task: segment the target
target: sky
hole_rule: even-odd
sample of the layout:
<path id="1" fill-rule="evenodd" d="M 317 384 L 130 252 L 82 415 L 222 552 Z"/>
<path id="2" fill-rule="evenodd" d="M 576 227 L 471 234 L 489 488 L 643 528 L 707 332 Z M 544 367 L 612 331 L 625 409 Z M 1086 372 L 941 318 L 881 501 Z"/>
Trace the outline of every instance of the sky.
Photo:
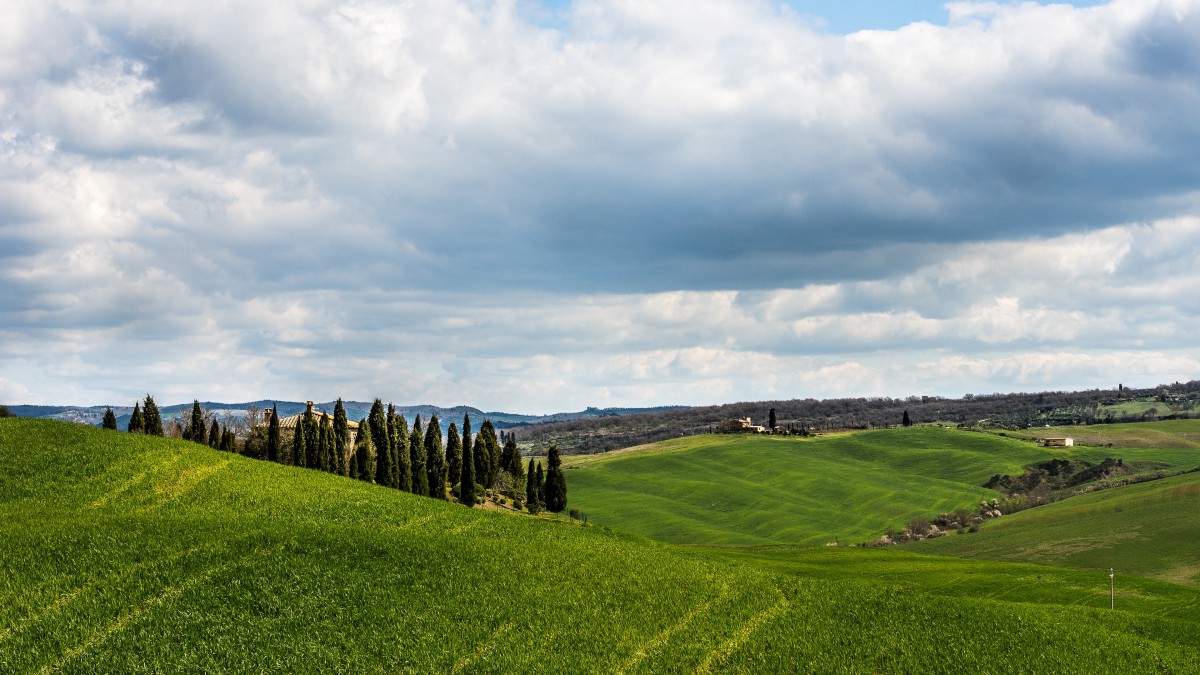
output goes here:
<path id="1" fill-rule="evenodd" d="M 162 405 L 190 401 L 382 399 L 402 404 L 464 405 L 531 414 L 614 406 L 695 405 L 770 399 L 929 395 L 1151 386 L 1200 378 L 1200 0 L 1115 0 L 1105 3 L 698 0 L 440 0 L 436 2 L 13 0 L 0 27 L 0 404 L 128 404 L 150 392 Z"/>

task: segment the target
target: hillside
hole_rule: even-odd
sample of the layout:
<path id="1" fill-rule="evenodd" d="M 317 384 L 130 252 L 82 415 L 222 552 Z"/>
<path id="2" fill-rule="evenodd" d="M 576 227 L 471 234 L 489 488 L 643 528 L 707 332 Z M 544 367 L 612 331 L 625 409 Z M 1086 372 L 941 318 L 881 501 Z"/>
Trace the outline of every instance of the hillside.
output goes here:
<path id="1" fill-rule="evenodd" d="M 1113 567 L 1121 573 L 1155 578 L 1178 583 L 1200 585 L 1200 471 L 1170 478 L 1091 493 L 1021 512 L 987 523 L 977 535 L 953 536 L 909 544 L 905 547 L 915 551 L 992 560 L 1033 562 L 1061 567 L 1104 571 Z"/>
<path id="2" fill-rule="evenodd" d="M 1185 447 L 1101 447 L 1043 448 L 1026 440 L 933 426 L 820 436 L 816 438 L 718 434 L 694 436 L 610 454 L 568 458 L 571 499 L 595 522 L 674 543 L 749 545 L 851 543 L 874 540 L 890 527 L 899 529 L 912 518 L 927 518 L 1000 496 L 980 486 L 993 474 L 1020 474 L 1023 466 L 1059 457 L 1098 462 L 1111 455 L 1181 470 L 1200 464 L 1200 453 Z M 1174 422 L 1174 430 L 1200 430 L 1200 420 Z"/>
<path id="3" fill-rule="evenodd" d="M 979 425 L 1012 429 L 1045 425 L 1114 423 L 1196 416 L 1200 398 L 1200 380 L 1142 389 L 1101 390 L 971 395 L 955 398 L 935 396 L 912 396 L 902 399 L 882 397 L 817 400 L 803 399 L 746 402 L 645 413 L 614 419 L 583 419 L 533 426 L 519 433 L 523 451 L 542 454 L 551 443 L 567 454 L 590 454 L 704 433 L 726 419 L 749 417 L 759 424 L 766 424 L 771 410 L 775 410 L 779 427 L 820 431 L 877 428 L 899 425 L 906 410 L 915 423 L 944 422 L 970 426 Z"/>
<path id="4" fill-rule="evenodd" d="M 592 522 L 609 525 L 663 541 L 708 544 L 823 544 L 837 540 L 847 544 L 875 539 L 890 526 L 901 527 L 908 520 L 971 505 L 997 494 L 979 486 L 994 472 L 1020 472 L 1022 465 L 1052 457 L 1052 452 L 1022 441 L 937 427 L 914 428 L 824 436 L 813 439 L 744 435 L 703 435 L 663 442 L 638 451 L 570 459 L 567 463 L 572 502 L 588 513 Z"/>
<path id="5" fill-rule="evenodd" d="M 143 437 L 48 421 L 0 419 L 0 564 L 6 572 L 0 602 L 0 671 L 5 672 L 631 672 L 942 672 L 1027 670 L 1089 672 L 1104 670 L 1109 653 L 1121 653 L 1123 672 L 1195 672 L 1200 666 L 1195 648 L 1196 602 L 1168 617 L 1146 603 L 1114 615 L 1096 604 L 1069 607 L 1062 596 L 1036 604 L 932 593 L 899 584 L 850 578 L 799 577 L 757 561 L 738 561 L 698 549 L 669 546 L 606 530 L 482 512 L 316 472 L 249 460 L 181 441 Z"/>

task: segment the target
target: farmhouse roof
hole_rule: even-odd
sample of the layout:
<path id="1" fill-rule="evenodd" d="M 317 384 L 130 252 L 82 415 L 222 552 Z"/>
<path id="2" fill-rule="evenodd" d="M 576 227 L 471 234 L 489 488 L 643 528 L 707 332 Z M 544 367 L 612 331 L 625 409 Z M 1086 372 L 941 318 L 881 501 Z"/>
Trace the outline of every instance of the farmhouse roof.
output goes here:
<path id="1" fill-rule="evenodd" d="M 281 429 L 294 429 L 302 418 L 310 412 L 318 423 L 323 423 L 326 418 L 333 422 L 333 415 L 327 412 L 313 410 L 313 402 L 308 400 L 306 412 L 279 418 L 279 425 Z M 352 430 L 357 430 L 360 425 L 356 422 L 347 420 L 348 428 Z M 266 422 L 269 422 L 270 410 L 268 410 Z"/>

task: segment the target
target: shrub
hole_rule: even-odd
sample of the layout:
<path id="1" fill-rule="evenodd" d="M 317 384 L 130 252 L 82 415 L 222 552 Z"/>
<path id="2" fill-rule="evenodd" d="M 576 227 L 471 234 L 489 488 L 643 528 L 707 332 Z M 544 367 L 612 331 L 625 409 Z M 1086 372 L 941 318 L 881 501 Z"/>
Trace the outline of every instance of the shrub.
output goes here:
<path id="1" fill-rule="evenodd" d="M 932 527 L 930 522 L 923 518 L 916 518 L 908 522 L 907 529 L 912 535 L 925 536 L 931 532 Z"/>
<path id="2" fill-rule="evenodd" d="M 517 511 L 521 511 L 523 509 L 523 505 L 522 501 L 518 499 L 514 499 L 512 503 L 512 508 Z"/>

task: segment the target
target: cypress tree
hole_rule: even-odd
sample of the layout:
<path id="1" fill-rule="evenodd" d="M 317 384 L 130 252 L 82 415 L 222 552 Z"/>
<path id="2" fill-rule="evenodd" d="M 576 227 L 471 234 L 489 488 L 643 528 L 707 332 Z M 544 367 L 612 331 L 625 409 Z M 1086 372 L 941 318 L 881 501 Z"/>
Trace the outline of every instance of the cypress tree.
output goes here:
<path id="1" fill-rule="evenodd" d="M 469 414 L 464 414 L 462 433 L 463 454 L 464 458 L 471 457 L 474 464 L 473 471 L 475 478 L 477 484 L 480 479 L 481 473 L 480 469 L 481 465 L 480 461 L 474 450 L 474 443 Z"/>
<path id="2" fill-rule="evenodd" d="M 374 481 L 377 485 L 392 486 L 392 455 L 386 414 L 381 400 L 376 398 L 369 413 L 368 420 L 373 443 L 376 455 Z"/>
<path id="3" fill-rule="evenodd" d="M 219 447 L 222 450 L 233 452 L 236 450 L 236 438 L 232 428 L 226 427 L 221 436 L 221 441 Z"/>
<path id="4" fill-rule="evenodd" d="M 148 435 L 159 436 L 164 436 L 161 415 L 151 395 L 147 394 L 143 403 L 144 433 Z"/>
<path id="5" fill-rule="evenodd" d="M 374 450 L 369 425 L 365 418 L 359 424 L 354 461 L 357 478 L 367 482 L 371 482 L 375 472 L 371 460 Z"/>
<path id="6" fill-rule="evenodd" d="M 322 414 L 321 421 L 321 470 L 332 473 L 340 473 L 340 465 L 335 456 L 335 433 L 331 417 Z"/>
<path id="7" fill-rule="evenodd" d="M 395 447 L 396 469 L 396 488 L 407 492 L 413 491 L 412 480 L 412 461 L 409 446 L 409 432 L 406 420 L 403 415 L 398 414 L 395 421 L 396 441 Z"/>
<path id="8" fill-rule="evenodd" d="M 461 440 L 459 436 L 456 423 L 452 421 L 447 429 L 446 448 L 447 481 L 452 485 L 459 482 L 462 471 L 462 447 Z"/>
<path id="9" fill-rule="evenodd" d="M 317 468 L 319 463 L 319 449 L 317 436 L 319 431 L 316 420 L 310 411 L 306 411 L 303 417 L 303 431 L 304 447 L 306 462 L 303 466 L 307 468 Z"/>
<path id="10" fill-rule="evenodd" d="M 349 474 L 347 458 L 347 447 L 349 436 L 348 420 L 342 400 L 339 396 L 335 405 L 333 423 L 333 439 L 334 471 L 344 476 Z"/>
<path id="11" fill-rule="evenodd" d="M 292 447 L 292 455 L 289 463 L 294 466 L 306 467 L 307 461 L 305 453 L 304 432 L 303 428 L 304 424 L 304 416 L 299 416 L 296 420 L 294 431 Z"/>
<path id="12" fill-rule="evenodd" d="M 313 434 L 314 438 L 312 468 L 322 471 L 328 471 L 328 462 L 325 452 L 327 442 L 326 431 L 326 426 L 324 423 L 324 414 L 318 416 L 314 416 L 312 421 L 314 428 Z"/>
<path id="13" fill-rule="evenodd" d="M 567 488 L 565 476 L 561 466 L 561 460 L 556 445 L 551 445 L 548 452 L 548 469 L 543 490 L 543 499 L 547 510 L 557 513 L 561 512 L 567 507 Z"/>
<path id="14" fill-rule="evenodd" d="M 398 423 L 396 410 L 394 404 L 389 402 L 386 415 L 389 450 L 391 460 L 389 472 L 389 486 L 396 488 L 399 484 L 399 455 L 397 449 L 399 443 L 398 436 Z"/>
<path id="15" fill-rule="evenodd" d="M 907 410 L 903 411 L 902 424 L 903 427 L 910 427 L 912 424 L 909 414 Z"/>
<path id="16" fill-rule="evenodd" d="M 423 437 L 421 430 L 421 420 L 419 414 L 414 420 L 409 440 L 409 449 L 411 462 L 412 480 L 412 493 L 426 496 L 430 494 Z"/>
<path id="17" fill-rule="evenodd" d="M 108 407 L 103 418 L 102 428 L 116 430 L 117 428 L 117 422 L 116 417 L 111 407 Z"/>
<path id="18" fill-rule="evenodd" d="M 208 444 L 214 449 L 219 448 L 222 440 L 221 435 L 222 431 L 217 420 L 214 418 L 208 433 Z"/>
<path id="19" fill-rule="evenodd" d="M 267 451 L 268 460 L 275 462 L 282 462 L 280 450 L 280 430 L 278 417 L 277 404 L 273 404 L 273 407 L 270 420 L 268 424 Z"/>
<path id="20" fill-rule="evenodd" d="M 521 454 L 517 446 L 514 434 L 508 433 L 501 455 L 501 466 L 503 471 L 519 478 L 523 471 Z"/>
<path id="21" fill-rule="evenodd" d="M 144 433 L 145 427 L 144 417 L 140 407 L 140 402 L 135 402 L 135 407 L 131 415 L 130 421 L 127 426 L 127 431 L 130 433 Z"/>
<path id="22" fill-rule="evenodd" d="M 526 503 L 529 509 L 533 513 L 537 513 L 539 509 L 541 501 L 539 491 L 539 485 L 535 471 L 535 461 L 531 458 L 528 463 L 528 467 L 526 479 Z M 538 464 L 537 472 L 540 472 L 540 464 Z"/>
<path id="23" fill-rule="evenodd" d="M 482 480 L 480 481 L 485 488 L 493 487 L 496 483 L 500 467 L 500 449 L 495 430 L 490 420 L 485 420 L 481 428 L 479 436 L 476 440 L 476 453 L 483 456 L 484 462 L 483 467 L 477 466 L 477 469 L 482 468 L 483 472 L 477 472 Z"/>
<path id="24" fill-rule="evenodd" d="M 538 496 L 539 506 L 544 507 L 546 506 L 545 480 L 541 463 L 539 462 L 536 468 L 535 483 Z"/>
<path id="25" fill-rule="evenodd" d="M 198 401 L 194 399 L 193 408 L 191 414 L 190 427 L 187 431 L 187 437 L 188 439 L 201 444 L 207 444 L 207 435 L 204 422 L 204 416 Z"/>
<path id="26" fill-rule="evenodd" d="M 459 489 L 459 502 L 470 507 L 475 507 L 475 474 L 474 469 L 475 465 L 470 445 L 464 445 L 460 465 L 460 473 L 458 477 Z M 450 428 L 451 434 L 454 429 L 453 424 Z M 468 426 L 470 422 L 465 422 Z"/>
<path id="27" fill-rule="evenodd" d="M 426 468 L 428 476 L 429 496 L 438 499 L 445 499 L 446 465 L 442 447 L 442 438 L 439 421 L 435 413 L 430 419 L 424 439 L 424 447 L 426 455 Z"/>
<path id="28" fill-rule="evenodd" d="M 777 425 L 776 411 L 774 407 L 769 410 L 768 430 L 773 431 Z"/>

